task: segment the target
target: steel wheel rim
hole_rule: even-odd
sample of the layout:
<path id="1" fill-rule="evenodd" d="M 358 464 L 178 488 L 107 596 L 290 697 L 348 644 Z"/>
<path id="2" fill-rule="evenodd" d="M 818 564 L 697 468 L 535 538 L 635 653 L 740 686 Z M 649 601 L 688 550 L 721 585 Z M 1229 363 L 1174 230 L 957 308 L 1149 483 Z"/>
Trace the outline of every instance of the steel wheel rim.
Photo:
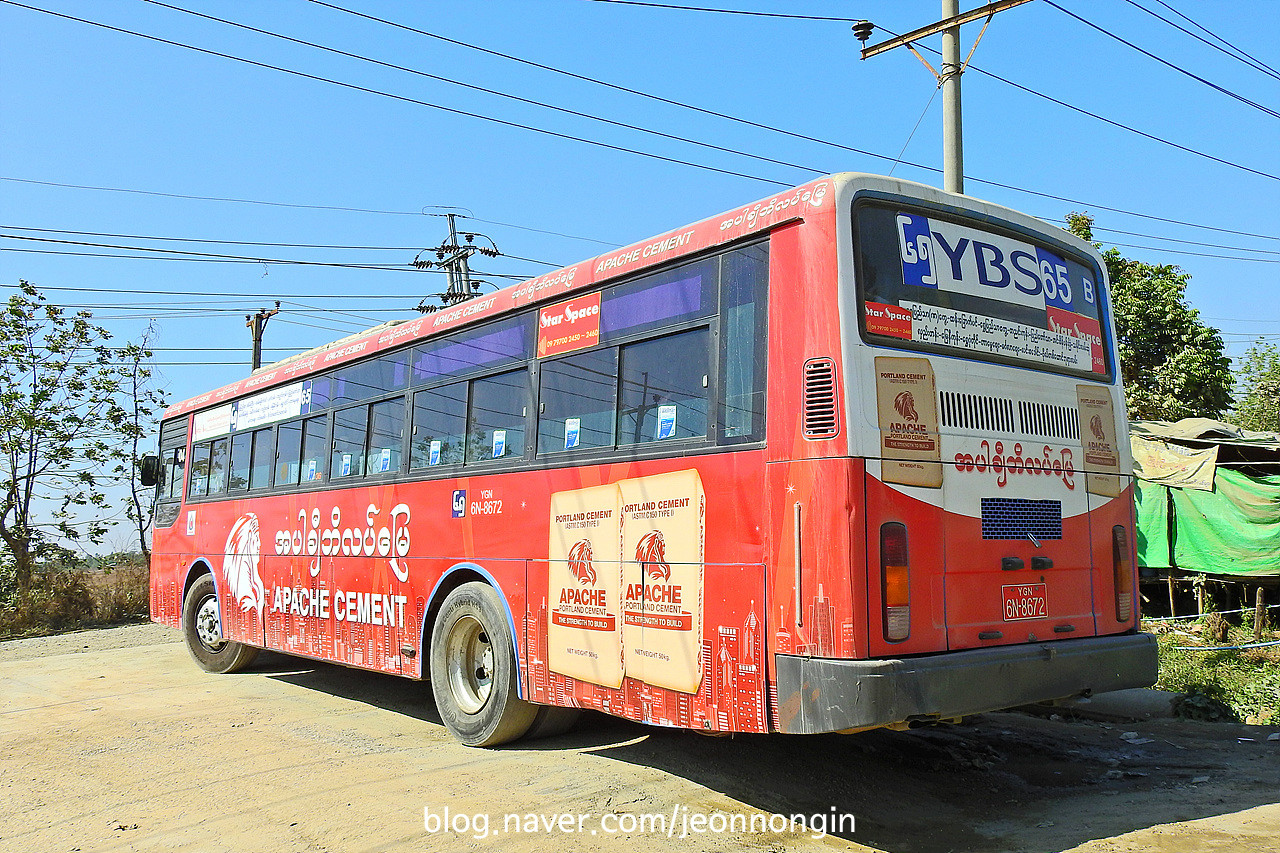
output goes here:
<path id="1" fill-rule="evenodd" d="M 451 626 L 446 640 L 445 661 L 449 687 L 456 703 L 465 713 L 474 714 L 480 711 L 488 701 L 492 691 L 494 657 L 488 634 L 483 624 L 476 618 L 468 615 L 460 618 Z"/>
<path id="2" fill-rule="evenodd" d="M 226 642 L 221 631 L 220 618 L 216 596 L 211 595 L 202 600 L 197 609 L 195 617 L 195 632 L 202 646 L 213 653 L 219 651 L 224 647 Z"/>

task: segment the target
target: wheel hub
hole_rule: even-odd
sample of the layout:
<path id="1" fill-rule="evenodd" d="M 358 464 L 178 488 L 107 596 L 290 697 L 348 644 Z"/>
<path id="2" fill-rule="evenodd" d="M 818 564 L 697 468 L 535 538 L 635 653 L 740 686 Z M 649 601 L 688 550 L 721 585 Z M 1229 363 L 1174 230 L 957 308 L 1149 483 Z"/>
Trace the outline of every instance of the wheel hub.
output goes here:
<path id="1" fill-rule="evenodd" d="M 488 633 L 481 622 L 473 616 L 464 616 L 452 625 L 446 638 L 445 660 L 449 686 L 458 707 L 468 714 L 478 713 L 488 701 L 492 692 L 494 669 L 494 656 Z"/>
<path id="2" fill-rule="evenodd" d="M 201 602 L 196 614 L 195 623 L 195 628 L 197 636 L 203 646 L 211 651 L 219 651 L 226 643 L 221 630 L 220 619 L 217 601 L 215 597 L 211 596 Z"/>

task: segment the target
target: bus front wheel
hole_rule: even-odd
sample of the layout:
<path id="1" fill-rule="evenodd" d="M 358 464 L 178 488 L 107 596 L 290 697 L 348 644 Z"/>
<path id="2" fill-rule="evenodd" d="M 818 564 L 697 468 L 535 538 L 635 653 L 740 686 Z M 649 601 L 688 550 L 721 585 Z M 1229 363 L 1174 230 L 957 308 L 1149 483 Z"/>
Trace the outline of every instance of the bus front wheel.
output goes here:
<path id="1" fill-rule="evenodd" d="M 232 673 L 247 667 L 257 655 L 257 648 L 227 640 L 222 635 L 218 598 L 212 576 L 205 573 L 193 584 L 184 601 L 182 621 L 183 632 L 187 647 L 192 657 L 200 668 L 211 673 Z"/>
<path id="2" fill-rule="evenodd" d="M 455 588 L 446 598 L 433 625 L 430 656 L 430 675 L 437 708 L 446 727 L 459 741 L 471 746 L 492 746 L 515 740 L 526 734 L 535 722 L 539 707 L 518 697 L 518 669 L 511 632 L 498 594 L 492 587 L 480 582 L 470 582 Z"/>

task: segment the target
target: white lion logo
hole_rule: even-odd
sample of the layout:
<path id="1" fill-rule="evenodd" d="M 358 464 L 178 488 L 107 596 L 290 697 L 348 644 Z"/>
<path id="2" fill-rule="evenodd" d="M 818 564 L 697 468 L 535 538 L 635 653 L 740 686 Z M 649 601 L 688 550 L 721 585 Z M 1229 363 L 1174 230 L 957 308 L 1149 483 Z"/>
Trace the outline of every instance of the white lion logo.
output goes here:
<path id="1" fill-rule="evenodd" d="M 265 588 L 258 570 L 261 551 L 261 543 L 259 522 L 255 514 L 249 513 L 240 518 L 232 527 L 226 543 L 222 574 L 233 597 L 238 603 L 242 611 L 261 610 L 265 602 Z"/>

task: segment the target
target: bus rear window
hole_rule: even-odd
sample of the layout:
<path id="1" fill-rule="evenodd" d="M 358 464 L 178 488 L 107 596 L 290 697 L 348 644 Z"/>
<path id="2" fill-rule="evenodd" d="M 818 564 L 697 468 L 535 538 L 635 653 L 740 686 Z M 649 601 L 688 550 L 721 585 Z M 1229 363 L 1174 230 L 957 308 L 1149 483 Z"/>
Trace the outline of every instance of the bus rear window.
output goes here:
<path id="1" fill-rule="evenodd" d="M 1105 324 L 1096 268 L 1044 242 L 899 206 L 867 205 L 855 207 L 855 237 L 862 327 L 868 337 L 906 347 L 1029 366 L 1096 378 L 1110 378 L 1102 328 Z"/>

